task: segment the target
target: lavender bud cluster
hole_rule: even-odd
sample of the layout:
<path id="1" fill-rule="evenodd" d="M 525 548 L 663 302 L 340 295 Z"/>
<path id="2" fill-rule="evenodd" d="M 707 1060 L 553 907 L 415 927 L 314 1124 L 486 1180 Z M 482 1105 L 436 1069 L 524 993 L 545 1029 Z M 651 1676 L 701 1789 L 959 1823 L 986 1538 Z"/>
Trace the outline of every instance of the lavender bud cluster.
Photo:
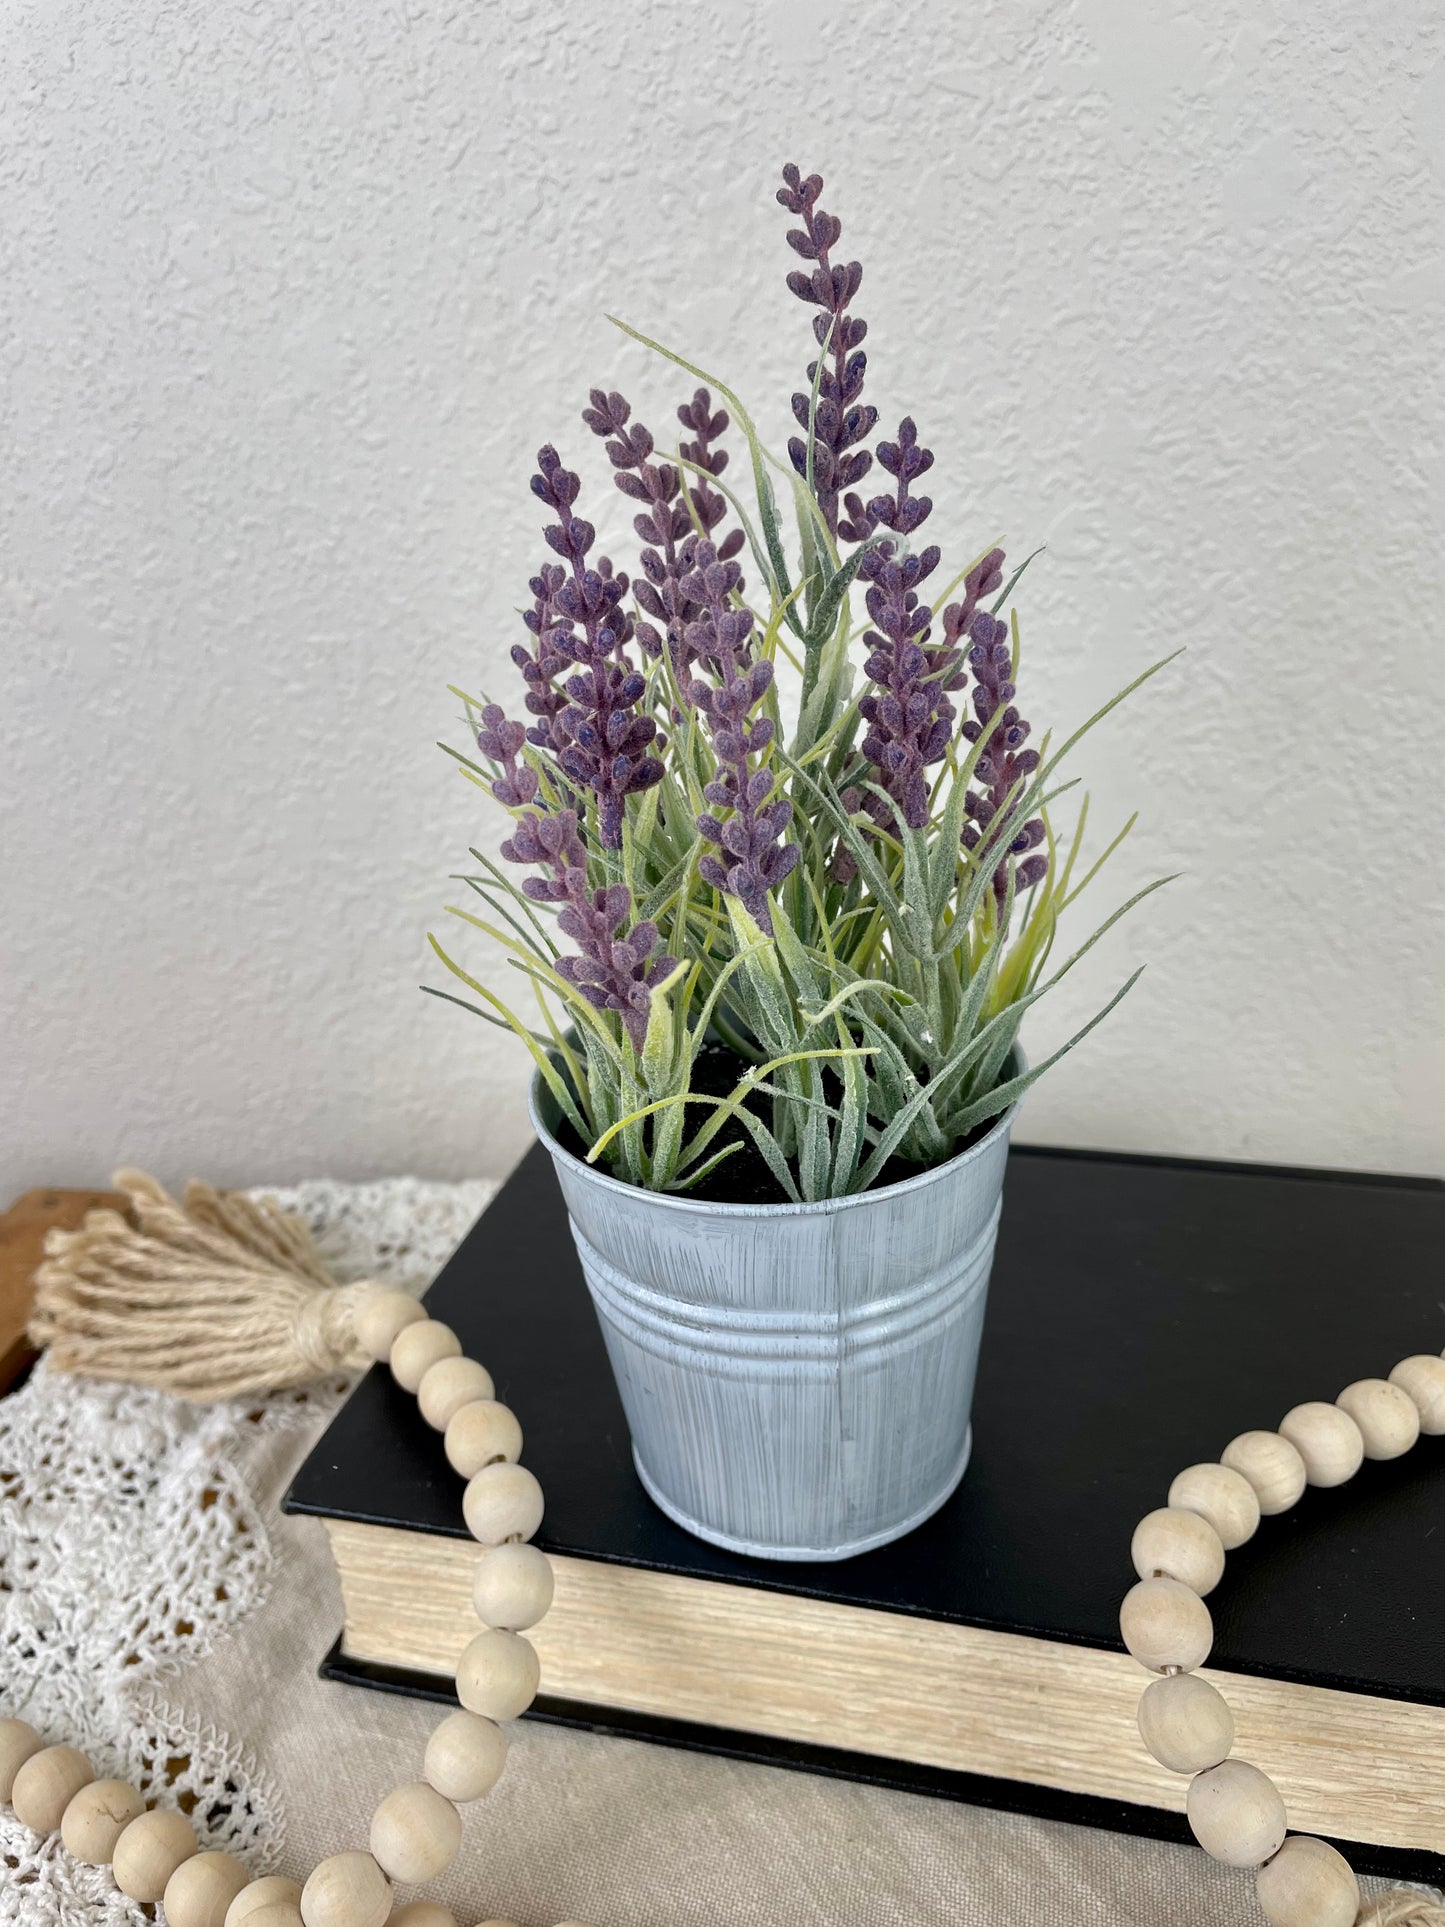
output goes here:
<path id="1" fill-rule="evenodd" d="M 940 551 L 932 544 L 917 554 L 899 554 L 899 543 L 885 538 L 865 552 L 857 573 L 868 585 L 865 601 L 875 627 L 864 633 L 869 652 L 864 671 L 877 688 L 862 698 L 859 711 L 869 727 L 861 749 L 877 769 L 881 786 L 897 805 L 908 828 L 921 829 L 928 820 L 927 768 L 945 756 L 957 711 L 948 696 L 965 682 L 957 646 L 927 647 L 933 610 L 920 602 L 918 588 L 938 566 Z M 882 526 L 903 540 L 914 534 L 931 513 L 931 498 L 912 495 L 912 483 L 932 466 L 933 454 L 918 443 L 915 423 L 907 417 L 900 424 L 897 442 L 879 444 L 878 462 L 895 480 L 894 496 L 880 495 L 853 510 L 864 540 Z M 852 810 L 862 805 L 881 827 L 891 827 L 892 815 L 882 797 L 849 791 L 844 799 Z"/>
<path id="2" fill-rule="evenodd" d="M 539 789 L 537 772 L 528 764 L 518 760 L 524 744 L 531 734 L 521 723 L 508 719 L 499 705 L 488 703 L 482 709 L 483 726 L 477 733 L 477 744 L 482 753 L 501 766 L 501 773 L 492 781 L 492 795 L 507 808 L 520 809 L 533 802 Z"/>
<path id="3" fill-rule="evenodd" d="M 689 501 L 705 536 L 709 536 L 727 510 L 724 497 L 701 480 L 685 491 L 676 463 L 652 460 L 655 439 L 642 423 L 630 423 L 631 407 L 621 393 L 593 390 L 582 419 L 604 443 L 619 491 L 644 505 L 632 523 L 644 545 L 640 557 L 645 579 L 633 585 L 637 603 L 652 622 L 638 620 L 635 631 L 640 644 L 653 658 L 661 654 L 665 639 L 676 677 L 684 689 L 690 663 L 685 634 L 700 612 L 681 589 L 699 539 Z M 720 475 L 727 464 L 727 451 L 711 446 L 729 425 L 726 411 L 712 412 L 709 391 L 699 387 L 692 400 L 677 410 L 682 427 L 691 431 L 694 440 L 682 444 L 682 454 L 712 475 Z M 724 539 L 718 552 L 728 558 L 742 546 L 744 532 L 737 528 Z"/>
<path id="4" fill-rule="evenodd" d="M 568 809 L 544 816 L 530 809 L 520 817 L 513 835 L 500 846 L 508 861 L 539 865 L 551 871 L 550 877 L 528 877 L 522 888 L 532 901 L 563 905 L 558 919 L 560 930 L 577 944 L 581 955 L 560 957 L 555 967 L 596 1009 L 617 1012 L 636 1050 L 643 1049 L 650 1011 L 650 990 L 669 974 L 675 963 L 670 956 L 655 957 L 659 932 L 652 921 L 639 922 L 621 937 L 634 908 L 630 890 L 621 882 L 594 891 L 588 888 L 585 851 L 579 836 L 576 812 Z"/>
<path id="5" fill-rule="evenodd" d="M 699 858 L 699 874 L 713 887 L 736 898 L 767 936 L 774 930 L 766 893 L 784 881 L 799 860 L 798 845 L 779 841 L 791 823 L 792 805 L 783 797 L 769 801 L 774 782 L 766 758 L 775 734 L 770 717 L 751 717 L 773 680 L 772 663 L 751 658 L 752 612 L 732 600 L 743 587 L 740 567 L 705 541 L 697 543 L 693 568 L 680 586 L 701 613 L 687 628 L 686 643 L 693 660 L 707 664 L 719 681 L 693 680 L 688 698 L 709 723 L 717 771 L 703 792 L 713 809 L 696 817 L 698 832 L 718 851 Z"/>
<path id="6" fill-rule="evenodd" d="M 556 754 L 562 745 L 556 734 L 556 720 L 568 705 L 555 680 L 566 671 L 570 658 L 557 647 L 553 632 L 566 624 L 556 609 L 556 596 L 566 580 L 566 570 L 559 564 L 544 564 L 529 584 L 533 597 L 533 607 L 523 613 L 523 622 L 535 639 L 531 650 L 518 643 L 509 652 L 527 687 L 523 706 L 539 720 L 526 730 L 525 737 L 533 745 Z"/>
<path id="7" fill-rule="evenodd" d="M 559 518 L 544 530 L 546 542 L 566 560 L 567 572 L 549 596 L 556 619 L 545 631 L 550 651 L 578 669 L 563 685 L 567 704 L 550 719 L 551 745 L 561 769 L 572 781 L 596 794 L 600 839 L 605 848 L 621 847 L 625 796 L 648 789 L 662 779 L 663 766 L 649 750 L 665 748 L 652 717 L 639 711 L 647 681 L 625 654 L 634 623 L 622 604 L 629 582 L 602 556 L 594 568 L 586 563 L 596 535 L 592 525 L 571 512 L 581 483 L 549 445 L 540 451 L 532 490 Z M 537 669 L 542 674 L 542 652 L 539 647 Z"/>
<path id="8" fill-rule="evenodd" d="M 1008 624 L 981 608 L 973 614 L 968 628 L 972 646 L 967 657 L 975 679 L 971 697 L 975 717 L 964 722 L 962 734 L 976 744 L 996 714 L 999 718 L 975 764 L 974 776 L 985 787 L 968 791 L 965 806 L 971 820 L 962 831 L 965 847 L 975 850 L 1002 809 L 1016 815 L 1018 800 L 1012 793 L 1040 764 L 1038 751 L 1022 747 L 1031 730 L 1013 702 L 1012 659 Z M 1013 885 L 1018 893 L 1042 881 L 1048 870 L 1048 855 L 1039 849 L 1046 835 L 1041 816 L 1027 821 L 1002 844 L 995 842 L 1001 859 L 993 875 L 993 891 L 1001 906 L 1007 897 L 1009 858 L 1017 859 Z"/>
<path id="9" fill-rule="evenodd" d="M 803 178 L 797 166 L 790 163 L 783 168 L 784 185 L 776 192 L 779 203 L 804 223 L 787 234 L 788 243 L 805 259 L 816 263 L 811 273 L 796 269 L 787 276 L 787 285 L 796 296 L 819 310 L 812 321 L 816 340 L 827 345 L 832 364 L 819 373 L 816 360 L 808 366 L 809 391 L 792 395 L 793 414 L 806 435 L 811 409 L 814 427 L 813 490 L 830 532 L 854 542 L 864 540 L 856 521 L 839 520 L 839 495 L 859 482 L 871 466 L 871 454 L 857 445 L 872 433 L 878 411 L 860 400 L 868 360 L 861 347 L 868 324 L 848 311 L 862 280 L 861 263 L 834 264 L 830 255 L 841 236 L 841 223 L 817 205 L 824 183 L 817 173 Z M 807 475 L 807 443 L 795 436 L 789 440 L 789 455 L 798 474 Z M 816 408 L 811 397 L 815 379 L 817 383 Z"/>

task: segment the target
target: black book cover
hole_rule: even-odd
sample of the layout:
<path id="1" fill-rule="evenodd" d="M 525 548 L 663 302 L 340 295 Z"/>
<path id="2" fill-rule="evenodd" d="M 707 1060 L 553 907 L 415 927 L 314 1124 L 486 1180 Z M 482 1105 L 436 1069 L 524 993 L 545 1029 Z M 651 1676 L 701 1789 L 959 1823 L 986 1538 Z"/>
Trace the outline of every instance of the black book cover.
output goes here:
<path id="1" fill-rule="evenodd" d="M 737 1557 L 691 1538 L 649 1502 L 632 1467 L 627 1428 L 546 1153 L 530 1151 L 434 1283 L 426 1303 L 489 1368 L 527 1433 L 526 1459 L 547 1492 L 544 1550 L 1116 1650 L 1132 1529 L 1184 1465 L 1213 1457 L 1240 1430 L 1273 1426 L 1288 1408 L 1445 1344 L 1445 1184 L 1421 1180 L 1016 1148 L 1010 1159 L 975 1402 L 973 1459 L 956 1495 L 906 1540 L 836 1565 L 782 1564 Z M 1209 1601 L 1217 1634 L 1210 1666 L 1445 1707 L 1445 1439 L 1424 1439 L 1402 1461 L 1366 1465 L 1346 1487 L 1307 1494 L 1229 1557 L 1226 1579 Z M 409 1395 L 378 1369 L 367 1376 L 297 1475 L 287 1509 L 463 1538 L 459 1481 Z M 538 1716 L 1177 1838 L 1184 1822 L 1165 1812 L 555 1701 L 538 1701 Z M 331 1655 L 328 1671 L 403 1690 L 434 1690 L 434 1683 Z M 1445 1860 L 1380 1850 L 1380 1866 L 1439 1878 Z"/>

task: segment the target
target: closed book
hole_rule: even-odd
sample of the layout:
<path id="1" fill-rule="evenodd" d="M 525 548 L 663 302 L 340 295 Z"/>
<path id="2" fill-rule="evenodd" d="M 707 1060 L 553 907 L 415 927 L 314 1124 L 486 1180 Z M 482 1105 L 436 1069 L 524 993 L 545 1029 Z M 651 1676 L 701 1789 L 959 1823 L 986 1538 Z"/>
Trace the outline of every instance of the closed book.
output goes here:
<path id="1" fill-rule="evenodd" d="M 549 1160 L 532 1148 L 433 1284 L 426 1304 L 490 1370 L 525 1431 L 524 1459 L 542 1481 L 548 1507 L 537 1541 L 555 1562 L 556 1603 L 534 1632 L 545 1689 L 531 1716 L 1165 1837 L 1185 1838 L 1185 1780 L 1154 1764 L 1137 1737 L 1134 1709 L 1147 1676 L 1123 1650 L 1117 1626 L 1134 1526 L 1186 1465 L 1215 1458 L 1231 1437 L 1445 1342 L 1445 1186 L 1425 1180 L 1017 1148 L 1011 1155 L 975 1401 L 973 1457 L 959 1489 L 934 1517 L 900 1542 L 837 1564 L 785 1564 L 739 1557 L 692 1538 L 652 1505 L 633 1470 L 627 1428 Z M 1367 1464 L 1345 1487 L 1311 1491 L 1234 1552 L 1210 1603 L 1216 1639 L 1207 1670 L 1235 1709 L 1236 1751 L 1274 1776 L 1295 1828 L 1338 1840 L 1362 1869 L 1438 1881 L 1445 1866 L 1445 1439 L 1425 1438 L 1402 1460 Z M 372 1686 L 449 1698 L 455 1657 L 477 1629 L 468 1594 L 476 1550 L 461 1521 L 462 1485 L 412 1398 L 381 1368 L 368 1373 L 299 1472 L 285 1503 L 327 1523 L 341 1579 L 346 1622 L 324 1670 Z"/>

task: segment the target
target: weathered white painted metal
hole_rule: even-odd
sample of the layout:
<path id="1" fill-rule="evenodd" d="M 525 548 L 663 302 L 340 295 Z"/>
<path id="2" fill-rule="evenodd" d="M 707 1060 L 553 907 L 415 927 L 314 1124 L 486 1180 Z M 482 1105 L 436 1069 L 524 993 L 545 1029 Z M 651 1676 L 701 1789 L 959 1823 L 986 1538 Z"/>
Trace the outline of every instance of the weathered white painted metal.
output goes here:
<path id="1" fill-rule="evenodd" d="M 677 1522 L 704 1540 L 755 1556 L 796 1560 L 837 1560 L 901 1537 L 947 1499 L 965 1470 L 971 1439 L 969 1417 L 1013 1111 L 960 1157 L 901 1184 L 811 1205 L 715 1204 L 626 1186 L 569 1154 L 552 1137 L 553 1103 L 533 1082 L 532 1121 L 554 1160 L 579 1254 L 626 1410 L 638 1472 L 653 1499 Z"/>

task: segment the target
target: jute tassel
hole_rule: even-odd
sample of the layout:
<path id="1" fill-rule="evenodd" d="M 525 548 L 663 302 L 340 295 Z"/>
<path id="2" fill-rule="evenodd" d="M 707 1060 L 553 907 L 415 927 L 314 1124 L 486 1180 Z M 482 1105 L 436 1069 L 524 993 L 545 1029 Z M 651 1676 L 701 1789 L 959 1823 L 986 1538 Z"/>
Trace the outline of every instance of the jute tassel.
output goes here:
<path id="1" fill-rule="evenodd" d="M 380 1288 L 371 1282 L 338 1286 L 327 1276 L 305 1224 L 273 1204 L 192 1181 L 180 1205 L 153 1179 L 139 1171 L 121 1170 L 113 1183 L 129 1197 L 129 1218 L 114 1210 L 94 1210 L 76 1232 L 52 1231 L 46 1239 L 46 1259 L 38 1271 L 30 1336 L 61 1370 L 157 1387 L 198 1402 L 287 1388 L 366 1361 L 352 1327 L 357 1306 Z"/>

